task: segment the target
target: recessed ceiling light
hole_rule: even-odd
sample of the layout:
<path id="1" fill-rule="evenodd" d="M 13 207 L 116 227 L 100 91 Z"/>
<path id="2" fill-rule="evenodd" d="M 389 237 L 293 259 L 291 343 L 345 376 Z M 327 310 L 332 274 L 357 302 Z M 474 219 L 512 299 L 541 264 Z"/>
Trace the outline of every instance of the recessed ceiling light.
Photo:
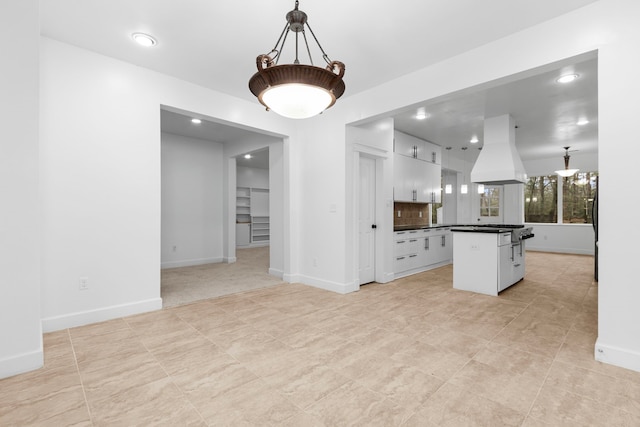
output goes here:
<path id="1" fill-rule="evenodd" d="M 191 121 L 194 124 L 200 124 L 202 123 L 201 119 L 196 118 L 192 118 Z"/>
<path id="2" fill-rule="evenodd" d="M 133 40 L 137 42 L 139 44 L 146 47 L 151 47 L 156 45 L 157 44 L 157 40 L 153 37 L 147 34 L 143 33 L 133 33 L 131 36 Z"/>
<path id="3" fill-rule="evenodd" d="M 427 118 L 428 116 L 425 109 L 422 107 L 418 109 L 415 117 L 419 120 L 423 120 Z"/>
<path id="4" fill-rule="evenodd" d="M 559 83 L 568 83 L 573 81 L 579 77 L 578 74 L 568 74 L 562 76 L 556 80 Z"/>
<path id="5" fill-rule="evenodd" d="M 252 158 L 251 154 L 245 154 L 244 157 L 246 159 L 250 159 Z"/>
<path id="6" fill-rule="evenodd" d="M 577 123 L 577 125 L 581 126 L 585 125 L 589 123 L 589 120 L 587 119 L 580 119 Z"/>
<path id="7" fill-rule="evenodd" d="M 479 140 L 477 136 L 473 136 L 470 141 L 470 143 L 474 144 L 479 142 Z"/>

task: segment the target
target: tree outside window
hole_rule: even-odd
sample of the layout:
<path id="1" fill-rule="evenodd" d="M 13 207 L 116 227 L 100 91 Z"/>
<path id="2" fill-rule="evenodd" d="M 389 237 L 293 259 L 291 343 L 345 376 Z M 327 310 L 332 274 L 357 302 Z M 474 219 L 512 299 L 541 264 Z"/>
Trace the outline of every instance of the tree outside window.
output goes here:
<path id="1" fill-rule="evenodd" d="M 530 177 L 525 187 L 525 222 L 540 223 L 556 223 L 558 215 L 557 207 L 558 205 L 558 188 L 557 175 L 547 175 L 549 176 Z"/>
<path id="2" fill-rule="evenodd" d="M 562 223 L 592 223 L 592 213 L 593 199 L 596 193 L 598 172 L 585 172 L 583 173 L 577 173 L 570 177 L 563 179 L 563 214 Z"/>
<path id="3" fill-rule="evenodd" d="M 582 172 L 566 178 L 562 178 L 554 175 L 530 177 L 525 186 L 525 222 L 534 223 L 592 223 L 592 213 L 593 199 L 596 193 L 598 172 Z M 562 200 L 562 219 L 559 218 L 559 200 Z M 561 184 L 559 187 L 559 179 Z"/>

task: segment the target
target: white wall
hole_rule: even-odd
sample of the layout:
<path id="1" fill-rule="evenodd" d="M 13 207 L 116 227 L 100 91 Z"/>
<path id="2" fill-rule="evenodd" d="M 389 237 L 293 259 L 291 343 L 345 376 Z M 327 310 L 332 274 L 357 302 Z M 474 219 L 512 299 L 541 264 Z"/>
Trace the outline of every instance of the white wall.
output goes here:
<path id="1" fill-rule="evenodd" d="M 42 231 L 42 315 L 44 330 L 53 330 L 161 308 L 160 290 L 161 194 L 160 106 L 169 106 L 188 111 L 192 111 L 249 129 L 284 135 L 291 132 L 291 122 L 264 111 L 257 103 L 241 100 L 119 61 L 42 37 L 41 42 L 42 83 L 41 92 L 41 165 L 44 220 Z M 79 277 L 88 277 L 89 289 L 80 292 L 78 288 Z"/>
<path id="2" fill-rule="evenodd" d="M 526 240 L 526 250 L 589 255 L 593 255 L 595 251 L 595 235 L 591 224 L 552 224 L 528 223 L 525 225 L 533 227 L 533 232 L 536 237 Z"/>
<path id="3" fill-rule="evenodd" d="M 162 132 L 161 140 L 161 263 L 163 268 L 184 266 L 218 262 L 223 261 L 223 207 L 224 203 L 223 188 L 223 144 L 171 134 Z"/>
<path id="4" fill-rule="evenodd" d="M 237 181 L 236 183 L 238 187 L 249 187 L 267 189 L 269 188 L 269 170 L 265 169 L 246 167 L 241 167 L 237 166 Z"/>
<path id="5" fill-rule="evenodd" d="M 38 55 L 39 33 L 38 10 L 40 3 L 36 0 L 0 2 L 0 51 L 3 55 L 0 70 L 0 126 L 2 133 L 0 140 L 0 193 L 2 197 L 0 212 L 0 298 L 0 378 L 39 368 L 43 363 L 42 341 L 40 321 L 40 209 L 38 195 L 38 133 L 39 59 Z"/>

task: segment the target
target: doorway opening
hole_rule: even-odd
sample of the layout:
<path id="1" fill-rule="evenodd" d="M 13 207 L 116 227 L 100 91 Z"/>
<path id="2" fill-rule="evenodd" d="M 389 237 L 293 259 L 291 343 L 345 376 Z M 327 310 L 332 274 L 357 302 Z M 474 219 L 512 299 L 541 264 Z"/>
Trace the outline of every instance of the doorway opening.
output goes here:
<path id="1" fill-rule="evenodd" d="M 284 205 L 289 202 L 284 198 L 284 141 L 282 137 L 267 134 L 164 106 L 161 110 L 161 291 L 164 307 L 179 305 L 195 301 L 281 283 L 284 260 Z M 254 243 L 237 249 L 239 218 L 246 218 L 249 222 L 249 240 Z M 249 164 L 243 162 L 245 154 L 251 154 L 253 162 Z M 246 202 L 246 213 L 237 205 L 242 199 Z M 246 197 L 238 190 L 241 185 L 247 189 Z M 195 116 L 201 121 L 195 124 L 190 120 Z"/>

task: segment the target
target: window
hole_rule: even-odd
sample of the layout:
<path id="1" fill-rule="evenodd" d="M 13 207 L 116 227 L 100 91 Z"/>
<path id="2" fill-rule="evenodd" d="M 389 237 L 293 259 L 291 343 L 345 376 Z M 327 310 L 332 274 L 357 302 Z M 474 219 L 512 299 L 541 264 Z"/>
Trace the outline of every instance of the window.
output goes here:
<path id="1" fill-rule="evenodd" d="M 540 223 L 556 223 L 558 214 L 557 209 L 558 192 L 557 185 L 557 175 L 530 177 L 524 190 L 525 198 L 525 203 L 524 207 L 525 213 L 525 222 Z"/>
<path id="2" fill-rule="evenodd" d="M 586 172 L 584 173 L 578 173 L 570 177 L 563 179 L 562 218 L 562 223 L 592 223 L 591 211 L 597 186 L 597 172 Z"/>
<path id="3" fill-rule="evenodd" d="M 567 178 L 562 178 L 554 175 L 530 177 L 525 187 L 524 195 L 525 199 L 525 222 L 536 223 L 592 223 L 591 211 L 597 186 L 598 172 L 582 172 Z M 561 200 L 561 205 L 557 202 Z"/>
<path id="4" fill-rule="evenodd" d="M 480 217 L 500 217 L 500 187 L 485 186 L 484 192 L 480 196 Z"/>

